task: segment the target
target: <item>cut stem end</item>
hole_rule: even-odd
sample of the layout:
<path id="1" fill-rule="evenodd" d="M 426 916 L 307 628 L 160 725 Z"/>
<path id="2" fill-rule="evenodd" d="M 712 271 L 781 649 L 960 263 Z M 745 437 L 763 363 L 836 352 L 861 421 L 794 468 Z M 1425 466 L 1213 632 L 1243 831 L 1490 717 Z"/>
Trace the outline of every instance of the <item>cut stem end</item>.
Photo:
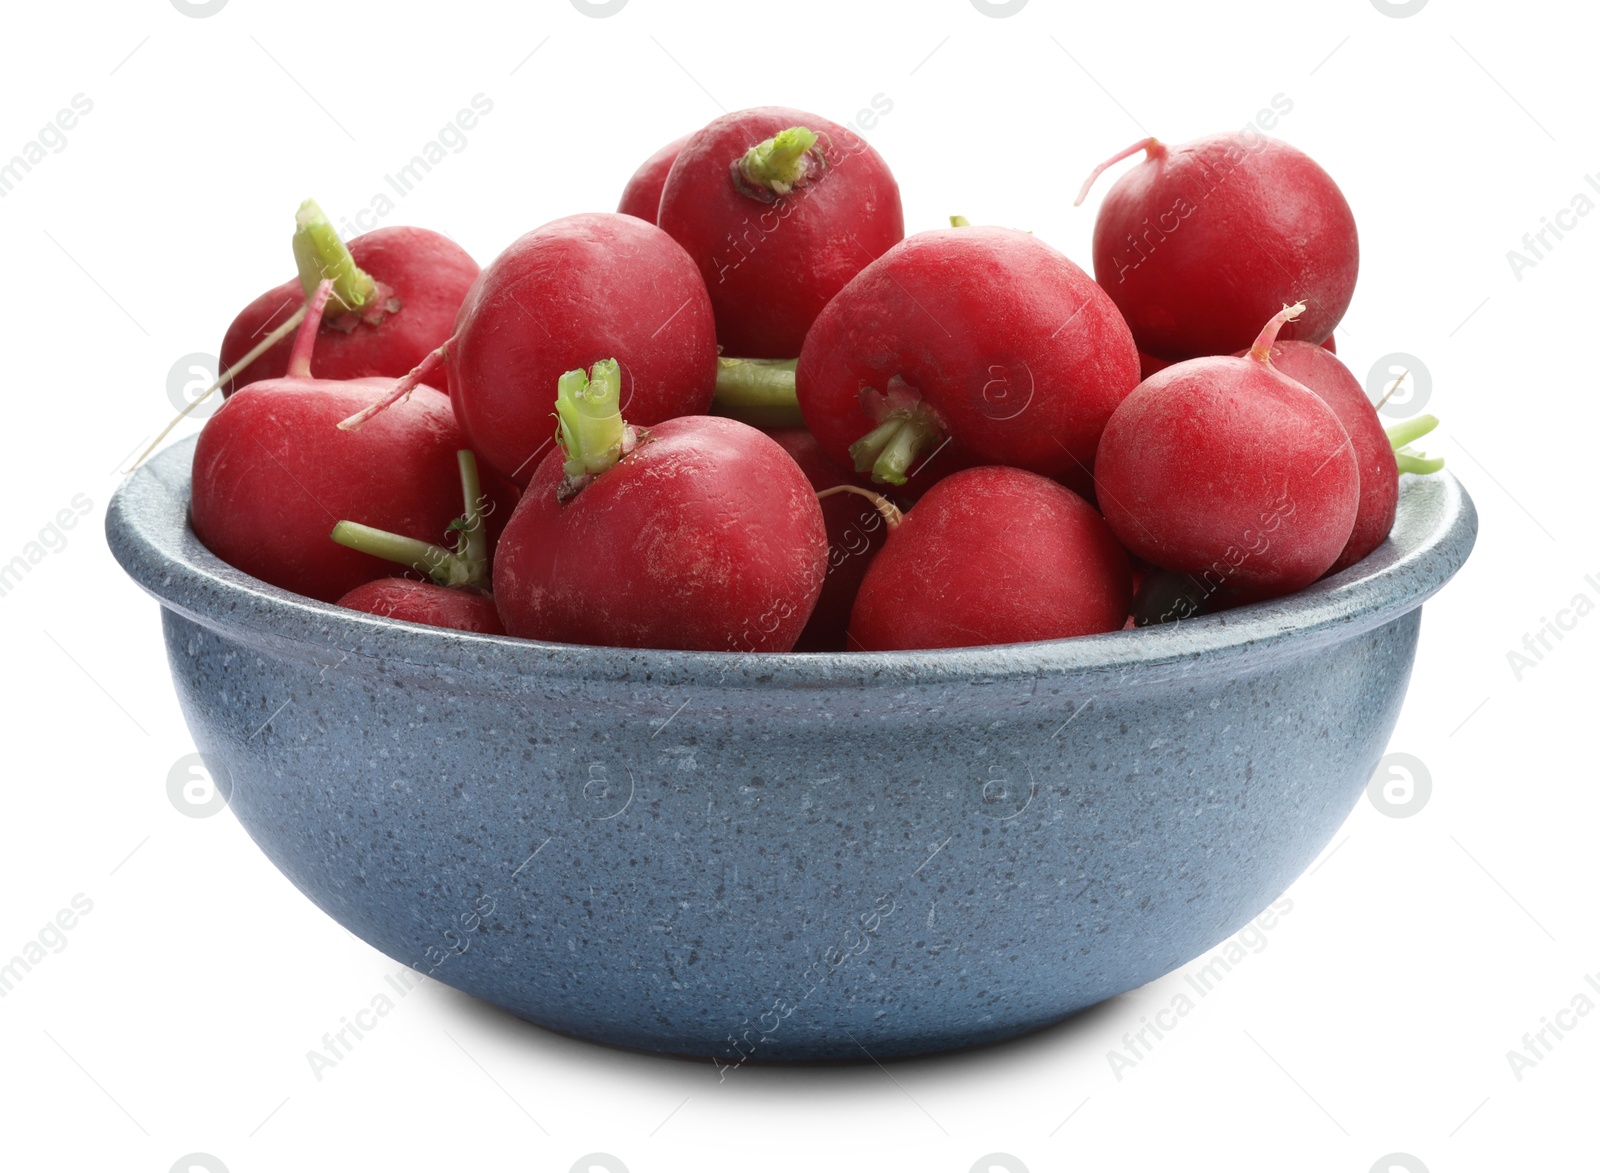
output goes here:
<path id="1" fill-rule="evenodd" d="M 302 286 L 308 299 L 320 281 L 327 278 L 333 282 L 333 292 L 339 311 L 361 313 L 369 308 L 379 295 L 379 285 L 372 277 L 356 265 L 351 254 L 316 201 L 308 199 L 298 208 L 292 245 Z"/>
<path id="2" fill-rule="evenodd" d="M 791 127 L 752 147 L 739 159 L 734 162 L 732 170 L 736 182 L 748 193 L 771 199 L 787 195 L 793 190 L 813 180 L 824 170 L 826 163 L 821 153 L 815 149 L 819 135 L 804 127 Z"/>
<path id="3" fill-rule="evenodd" d="M 595 363 L 587 374 L 581 369 L 566 372 L 559 378 L 555 405 L 558 424 L 556 439 L 566 458 L 564 468 L 566 476 L 558 494 L 565 501 L 595 477 L 607 471 L 637 445 L 636 431 L 626 424 L 620 412 L 621 380 L 619 365 L 614 358 Z"/>
<path id="4" fill-rule="evenodd" d="M 881 484 L 904 485 L 910 474 L 911 466 L 922 452 L 942 438 L 944 432 L 933 414 L 920 404 L 892 411 L 874 428 L 850 447 L 849 452 L 857 472 L 871 472 L 874 481 Z"/>

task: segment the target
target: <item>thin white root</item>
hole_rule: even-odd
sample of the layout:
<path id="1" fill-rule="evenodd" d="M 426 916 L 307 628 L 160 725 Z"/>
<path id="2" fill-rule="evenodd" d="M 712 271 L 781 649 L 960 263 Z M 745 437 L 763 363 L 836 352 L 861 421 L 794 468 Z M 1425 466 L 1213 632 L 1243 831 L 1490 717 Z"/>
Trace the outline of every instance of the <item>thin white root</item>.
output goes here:
<path id="1" fill-rule="evenodd" d="M 128 469 L 124 470 L 124 475 L 131 474 L 145 461 L 178 424 L 221 387 L 241 373 L 270 348 L 296 329 L 303 320 L 307 312 L 307 306 L 303 304 L 290 317 L 272 331 L 227 370 L 220 374 L 216 380 L 172 419 Z"/>

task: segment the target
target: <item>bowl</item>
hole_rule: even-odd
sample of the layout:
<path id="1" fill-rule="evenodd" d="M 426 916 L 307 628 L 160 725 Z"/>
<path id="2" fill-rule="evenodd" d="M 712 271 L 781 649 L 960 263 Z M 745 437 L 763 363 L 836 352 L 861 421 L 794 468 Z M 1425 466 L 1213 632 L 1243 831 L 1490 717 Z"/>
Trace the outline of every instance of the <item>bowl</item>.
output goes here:
<path id="1" fill-rule="evenodd" d="M 1464 563 L 1477 533 L 1473 503 L 1452 476 L 1405 477 L 1393 535 L 1364 561 L 1291 597 L 1167 626 L 1059 641 L 931 652 L 832 654 L 690 653 L 562 645 L 445 631 L 348 611 L 268 586 L 213 557 L 187 525 L 192 441 L 166 450 L 123 483 L 107 511 L 109 545 L 130 576 L 159 601 L 176 695 L 200 751 L 238 819 L 274 865 L 323 911 L 389 957 L 534 1023 L 591 1041 L 713 1059 L 725 1070 L 747 1062 L 887 1058 L 972 1046 L 1028 1032 L 1167 973 L 1239 930 L 1285 889 L 1325 846 L 1364 789 L 1396 722 L 1416 649 L 1422 605 Z"/>

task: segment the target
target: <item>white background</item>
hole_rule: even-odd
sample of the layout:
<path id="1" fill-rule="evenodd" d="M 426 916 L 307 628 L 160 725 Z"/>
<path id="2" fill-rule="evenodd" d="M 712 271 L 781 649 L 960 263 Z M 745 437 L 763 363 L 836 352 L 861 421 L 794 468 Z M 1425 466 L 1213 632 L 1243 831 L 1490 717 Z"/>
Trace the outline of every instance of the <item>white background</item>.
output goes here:
<path id="1" fill-rule="evenodd" d="M 1518 681 L 1506 654 L 1580 592 L 1600 603 L 1593 497 L 1597 215 L 1584 219 L 1518 280 L 1505 255 L 1600 174 L 1587 6 L 1436 3 L 1398 19 L 1369 3 L 1032 3 L 1001 20 L 965 0 L 782 4 L 637 0 L 603 20 L 560 0 L 441 5 L 238 0 L 199 20 L 165 0 L 7 5 L 0 101 L 0 159 L 18 150 L 79 92 L 94 108 L 0 203 L 7 399 L 0 562 L 18 553 L 78 493 L 94 509 L 1 603 L 9 760 L 0 841 L 0 958 L 11 956 L 80 892 L 94 908 L 0 1004 L 0 1166 L 21 1169 L 161 1170 L 193 1152 L 232 1172 L 381 1167 L 557 1170 L 594 1151 L 629 1170 L 970 1170 L 984 1153 L 1010 1154 L 997 1168 L 1367 1170 L 1389 1167 L 1447 1171 L 1594 1167 L 1583 1132 L 1600 1077 L 1600 1014 L 1588 1017 L 1518 1081 L 1506 1056 L 1600 972 L 1594 857 L 1597 616 L 1586 617 Z M 477 93 L 495 108 L 387 219 L 445 230 L 484 263 L 519 233 L 571 211 L 610 209 L 638 160 L 726 109 L 785 103 L 848 122 L 878 94 L 894 106 L 867 135 L 898 173 L 910 230 L 941 225 L 948 213 L 1030 229 L 1086 265 L 1094 205 L 1070 207 L 1078 182 L 1097 161 L 1150 132 L 1172 142 L 1243 125 L 1280 93 L 1294 104 L 1275 132 L 1310 153 L 1340 181 L 1361 226 L 1363 271 L 1338 349 L 1359 376 L 1390 351 L 1422 359 L 1444 428 L 1424 446 L 1445 455 L 1481 510 L 1482 534 L 1471 563 L 1427 611 L 1416 672 L 1392 747 L 1426 763 L 1433 794 L 1414 817 L 1391 819 L 1363 798 L 1266 941 L 1147 1058 L 1117 1078 L 1106 1053 L 1183 986 L 1182 971 L 1018 1044 L 884 1068 L 744 1069 L 719 1086 L 712 1067 L 607 1050 L 552 1036 L 429 981 L 318 1082 L 305 1054 L 381 988 L 392 963 L 324 917 L 269 865 L 231 816 L 187 818 L 167 798 L 168 771 L 192 748 L 168 682 L 155 605 L 118 572 L 99 533 L 118 470 L 171 413 L 166 380 L 181 356 L 214 350 L 237 308 L 293 272 L 287 243 L 296 204 L 314 194 L 336 220 L 352 216 Z"/>

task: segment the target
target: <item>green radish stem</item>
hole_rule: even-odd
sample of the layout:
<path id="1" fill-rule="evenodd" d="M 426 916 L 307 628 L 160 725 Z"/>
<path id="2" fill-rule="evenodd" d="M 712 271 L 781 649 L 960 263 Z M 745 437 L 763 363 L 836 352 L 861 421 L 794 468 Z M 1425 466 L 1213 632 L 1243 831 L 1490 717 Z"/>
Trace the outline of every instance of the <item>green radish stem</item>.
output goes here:
<path id="1" fill-rule="evenodd" d="M 337 543 L 388 561 L 399 563 L 428 576 L 437 585 L 451 587 L 486 588 L 488 580 L 488 546 L 483 515 L 480 479 L 474 456 L 469 449 L 457 452 L 465 511 L 449 528 L 457 534 L 455 550 L 347 520 L 340 520 L 329 535 Z"/>
<path id="2" fill-rule="evenodd" d="M 1396 462 L 1400 472 L 1425 475 L 1440 471 L 1445 465 L 1444 458 L 1430 458 L 1424 453 L 1411 451 L 1407 446 L 1435 429 L 1440 421 L 1432 414 L 1424 414 L 1388 427 L 1385 431 L 1395 451 Z"/>
<path id="3" fill-rule="evenodd" d="M 1148 158 L 1156 158 L 1165 155 L 1167 148 L 1157 138 L 1151 137 L 1139 141 L 1118 153 L 1096 167 L 1083 184 L 1072 206 L 1078 206 L 1083 203 L 1093 184 L 1106 169 L 1142 150 L 1146 151 Z"/>
<path id="4" fill-rule="evenodd" d="M 1388 427 L 1384 430 L 1396 451 L 1435 430 L 1440 421 L 1431 414 L 1424 414 Z"/>
<path id="5" fill-rule="evenodd" d="M 435 350 L 429 353 L 418 366 L 396 381 L 383 398 L 337 423 L 340 430 L 356 431 L 369 419 L 408 397 L 415 388 L 433 375 L 449 357 L 449 347 L 456 340 L 452 337 Z"/>
<path id="6" fill-rule="evenodd" d="M 795 372 L 798 359 L 758 359 L 719 357 L 712 412 L 761 428 L 804 427 L 795 391 Z"/>
<path id="7" fill-rule="evenodd" d="M 452 585 L 457 573 L 457 555 L 443 547 L 342 519 L 334 527 L 330 536 L 337 543 L 391 562 L 407 566 L 427 575 L 431 581 L 445 585 Z"/>
<path id="8" fill-rule="evenodd" d="M 1425 454 L 1401 451 L 1396 453 L 1397 470 L 1401 473 L 1410 473 L 1416 475 L 1426 475 L 1437 472 L 1443 469 L 1445 462 L 1443 458 L 1427 458 Z"/>
<path id="9" fill-rule="evenodd" d="M 463 544 L 460 553 L 471 563 L 487 571 L 489 556 L 488 540 L 482 512 L 483 499 L 479 474 L 474 455 L 469 449 L 458 450 L 458 462 L 464 505 L 464 515 L 450 527 L 458 531 Z"/>
<path id="10" fill-rule="evenodd" d="M 810 180 L 826 166 L 822 156 L 813 150 L 818 140 L 818 135 L 805 127 L 791 127 L 752 147 L 731 166 L 736 184 L 751 194 L 783 197 Z"/>
<path id="11" fill-rule="evenodd" d="M 845 484 L 818 491 L 816 495 L 819 501 L 839 493 L 846 492 L 862 496 L 870 501 L 884 519 L 889 529 L 893 530 L 904 520 L 903 513 L 885 497 L 859 486 Z"/>
<path id="12" fill-rule="evenodd" d="M 971 226 L 968 218 L 962 215 L 953 215 L 949 217 L 950 225 L 952 228 L 965 227 Z"/>
<path id="13" fill-rule="evenodd" d="M 214 382 L 184 408 L 168 423 L 130 467 L 124 471 L 124 475 L 130 474 L 142 464 L 179 423 L 215 392 L 240 374 L 257 359 L 299 326 L 307 314 L 307 304 L 302 304 L 292 315 L 272 331 L 228 369 L 220 374 Z"/>

